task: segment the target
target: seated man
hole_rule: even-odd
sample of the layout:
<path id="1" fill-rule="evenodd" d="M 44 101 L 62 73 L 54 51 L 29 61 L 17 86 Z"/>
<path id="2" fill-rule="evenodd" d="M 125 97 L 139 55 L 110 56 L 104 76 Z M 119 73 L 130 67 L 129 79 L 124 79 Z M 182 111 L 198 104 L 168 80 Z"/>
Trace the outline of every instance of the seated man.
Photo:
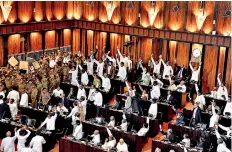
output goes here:
<path id="1" fill-rule="evenodd" d="M 115 147 L 116 143 L 116 139 L 112 136 L 109 136 L 109 138 L 106 138 L 105 141 L 104 146 L 103 144 L 102 148 L 107 150 L 108 149 L 113 149 L 111 148 Z"/>
<path id="2" fill-rule="evenodd" d="M 169 142 L 174 143 L 176 141 L 175 136 L 172 131 L 172 129 L 168 129 L 168 131 L 166 132 L 163 131 L 161 125 L 160 126 L 160 132 L 164 135 L 166 135 L 166 138 Z"/>
<path id="3" fill-rule="evenodd" d="M 149 119 L 147 116 L 147 122 L 143 124 L 143 127 L 138 131 L 137 135 L 140 136 L 146 136 L 146 135 L 149 130 Z"/>
<path id="4" fill-rule="evenodd" d="M 127 145 L 122 138 L 121 138 L 118 143 L 116 147 L 117 148 L 117 152 L 130 152 L 128 150 L 128 146 Z"/>
<path id="5" fill-rule="evenodd" d="M 184 134 L 183 137 L 184 139 L 180 142 L 183 143 L 184 147 L 190 148 L 190 137 L 189 139 L 188 134 Z"/>
<path id="6" fill-rule="evenodd" d="M 177 85 L 177 89 L 175 89 L 179 92 L 186 92 L 186 90 L 185 81 L 181 81 L 179 85 Z"/>
<path id="7" fill-rule="evenodd" d="M 115 125 L 115 120 L 114 116 L 111 116 L 110 118 L 110 122 L 106 125 L 109 127 L 114 127 Z"/>
<path id="8" fill-rule="evenodd" d="M 123 117 L 121 125 L 119 126 L 121 130 L 126 132 L 127 131 L 128 123 L 127 125 L 127 120 L 124 118 Z"/>
<path id="9" fill-rule="evenodd" d="M 185 118 L 183 113 L 181 112 L 177 112 L 176 124 L 178 125 L 183 124 L 184 126 L 185 122 Z"/>
<path id="10" fill-rule="evenodd" d="M 95 130 L 93 135 L 91 135 L 92 139 L 91 142 L 95 145 L 99 144 L 100 142 L 100 137 L 99 130 Z"/>

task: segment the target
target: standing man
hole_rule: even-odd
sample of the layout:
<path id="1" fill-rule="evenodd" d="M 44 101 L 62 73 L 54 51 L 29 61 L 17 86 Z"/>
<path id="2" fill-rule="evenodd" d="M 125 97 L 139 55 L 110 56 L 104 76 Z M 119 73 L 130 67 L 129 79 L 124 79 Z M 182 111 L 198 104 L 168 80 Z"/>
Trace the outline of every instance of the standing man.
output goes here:
<path id="1" fill-rule="evenodd" d="M 11 133 L 9 130 L 6 134 L 7 137 L 2 140 L 1 147 L 1 151 L 6 152 L 15 152 L 14 141 L 15 143 L 16 136 L 11 137 Z"/>
<path id="2" fill-rule="evenodd" d="M 18 152 L 20 152 L 24 147 L 25 149 L 25 144 L 27 140 L 28 136 L 29 137 L 31 133 L 30 131 L 25 128 L 27 127 L 24 127 L 20 129 L 16 132 L 16 136 L 18 140 L 18 143 L 17 148 Z"/>
<path id="3" fill-rule="evenodd" d="M 40 132 L 37 132 L 35 137 L 33 137 L 30 143 L 30 147 L 32 147 L 33 151 L 38 152 L 43 152 L 42 147 L 42 145 L 46 143 L 46 142 L 43 136 L 40 136 Z"/>
<path id="4" fill-rule="evenodd" d="M 94 98 L 93 97 L 94 103 L 93 104 L 95 105 L 96 109 L 96 117 L 98 117 L 100 109 L 101 105 L 102 107 L 103 102 L 103 98 L 101 92 L 98 91 L 98 89 L 95 89 Z"/>

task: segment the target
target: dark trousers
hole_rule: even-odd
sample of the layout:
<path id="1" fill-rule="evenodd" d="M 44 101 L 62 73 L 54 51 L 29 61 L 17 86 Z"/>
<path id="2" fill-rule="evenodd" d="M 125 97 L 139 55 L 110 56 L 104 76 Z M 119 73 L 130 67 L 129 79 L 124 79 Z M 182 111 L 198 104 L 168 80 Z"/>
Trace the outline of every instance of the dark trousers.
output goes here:
<path id="1" fill-rule="evenodd" d="M 96 111 L 96 117 L 98 117 L 99 116 L 100 106 L 95 105 Z"/>

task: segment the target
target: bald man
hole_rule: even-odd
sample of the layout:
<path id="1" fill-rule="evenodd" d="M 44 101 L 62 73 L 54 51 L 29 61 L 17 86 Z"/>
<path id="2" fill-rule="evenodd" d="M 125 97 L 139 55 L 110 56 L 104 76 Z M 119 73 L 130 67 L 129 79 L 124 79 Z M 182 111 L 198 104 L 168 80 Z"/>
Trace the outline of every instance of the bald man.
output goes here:
<path id="1" fill-rule="evenodd" d="M 11 133 L 9 130 L 6 134 L 6 138 L 3 139 L 1 145 L 1 151 L 8 152 L 14 152 L 15 150 L 14 144 L 16 137 L 16 136 L 11 137 Z"/>
<path id="2" fill-rule="evenodd" d="M 128 152 L 128 146 L 127 145 L 122 138 L 121 138 L 118 143 L 116 147 L 117 148 L 117 152 Z"/>

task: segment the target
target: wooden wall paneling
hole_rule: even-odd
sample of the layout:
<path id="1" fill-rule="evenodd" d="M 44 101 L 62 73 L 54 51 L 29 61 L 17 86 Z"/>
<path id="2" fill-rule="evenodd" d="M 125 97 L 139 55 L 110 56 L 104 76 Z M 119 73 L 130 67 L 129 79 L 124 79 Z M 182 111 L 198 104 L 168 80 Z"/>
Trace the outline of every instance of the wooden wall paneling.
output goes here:
<path id="1" fill-rule="evenodd" d="M 163 40 L 162 49 L 162 57 L 165 62 L 167 58 L 167 47 L 168 43 L 167 45 L 168 41 L 169 40 Z"/>
<path id="2" fill-rule="evenodd" d="M 231 7 L 231 2 L 227 1 L 219 1 L 218 4 L 218 8 L 216 22 L 216 31 L 218 35 L 226 35 L 226 36 L 230 34 L 231 32 L 231 16 L 225 16 L 225 11 L 229 8 L 227 7 Z"/>
<path id="3" fill-rule="evenodd" d="M 104 53 L 110 51 L 108 50 L 104 50 L 106 52 L 102 52 L 103 50 L 102 50 L 104 46 L 106 46 L 107 33 L 105 32 L 94 31 L 94 50 L 97 44 L 99 48 L 99 49 L 96 56 L 99 60 L 102 56 L 103 54 Z"/>
<path id="4" fill-rule="evenodd" d="M 66 2 L 67 6 L 66 4 L 66 11 L 67 9 L 66 14 L 66 18 L 69 19 L 73 19 L 74 15 L 74 1 L 68 1 Z"/>
<path id="5" fill-rule="evenodd" d="M 167 3 L 165 16 L 166 28 L 169 29 L 173 30 L 174 31 L 182 31 L 184 30 L 184 26 L 185 16 L 186 15 L 185 11 L 187 7 L 186 8 L 187 2 L 185 1 L 180 2 L 178 1 L 167 1 L 169 2 L 165 2 Z M 173 11 L 175 7 L 177 7 L 179 8 L 178 11 Z"/>
<path id="6" fill-rule="evenodd" d="M 18 17 L 16 8 L 17 2 L 18 1 L 12 1 L 11 4 L 12 8 L 10 13 L 8 17 L 8 21 L 11 23 L 15 23 Z"/>
<path id="7" fill-rule="evenodd" d="M 84 3 L 79 1 L 75 1 L 73 2 L 74 4 L 74 13 L 73 11 L 74 15 L 74 18 L 77 19 L 81 19 L 81 18 L 83 14 L 83 7 Z"/>
<path id="8" fill-rule="evenodd" d="M 49 22 L 50 21 L 53 19 L 53 1 L 46 1 L 45 4 L 45 10 L 46 14 L 45 12 L 46 16 L 46 18 Z"/>
<path id="9" fill-rule="evenodd" d="M 109 3 L 111 2 L 105 1 L 100 1 L 99 4 L 99 20 L 102 22 L 108 22 L 108 20 L 106 8 L 108 4 Z"/>
<path id="10" fill-rule="evenodd" d="M 207 16 L 204 23 L 202 27 L 202 31 L 206 34 L 210 34 L 212 32 L 213 28 L 213 19 L 215 8 L 215 6 L 216 2 L 214 1 L 205 1 L 205 3 L 204 12 Z"/>
<path id="11" fill-rule="evenodd" d="M 115 55 L 117 51 L 117 47 L 119 46 L 120 47 L 120 51 L 123 51 L 122 36 L 121 34 L 111 33 L 110 34 L 110 49 L 111 55 Z"/>
<path id="12" fill-rule="evenodd" d="M 150 25 L 149 17 L 149 13 L 153 11 L 155 9 L 154 6 L 156 6 L 151 4 L 153 3 L 154 5 L 154 2 L 150 1 L 142 1 L 141 4 L 141 14 L 140 25 L 142 25 L 144 27 L 150 27 L 153 25 Z"/>
<path id="13" fill-rule="evenodd" d="M 158 60 L 159 59 L 160 51 L 161 53 L 161 49 L 162 45 L 161 47 L 163 40 L 159 39 L 152 39 L 152 51 L 154 60 Z"/>
<path id="14" fill-rule="evenodd" d="M 80 38 L 80 29 L 73 29 L 73 32 L 72 45 L 73 50 L 72 50 L 75 55 L 79 50 L 80 52 L 80 41 L 81 43 Z"/>
<path id="15" fill-rule="evenodd" d="M 83 6 L 83 16 L 85 20 L 92 21 L 96 21 L 98 18 L 99 13 L 98 15 L 99 10 L 98 6 L 100 2 L 96 1 L 92 1 L 94 2 L 91 4 L 90 4 L 87 2 L 82 2 L 84 3 Z"/>
<path id="16" fill-rule="evenodd" d="M 56 39 L 56 33 L 53 29 L 53 31 L 47 31 L 45 34 L 45 49 L 54 48 L 55 48 L 56 44 L 55 45 Z"/>
<path id="17" fill-rule="evenodd" d="M 63 45 L 66 46 L 71 45 L 71 29 L 64 29 L 63 32 L 63 41 L 64 39 Z"/>
<path id="18" fill-rule="evenodd" d="M 86 55 L 86 51 L 87 53 L 86 48 L 86 42 L 87 36 L 86 38 L 87 34 L 87 30 L 83 29 L 81 31 L 81 38 L 80 36 L 81 40 L 81 51 L 82 55 Z"/>
<path id="19" fill-rule="evenodd" d="M 20 34 L 12 34 L 14 35 L 10 35 L 8 38 L 8 53 L 9 55 L 14 54 L 16 54 L 21 53 L 20 46 Z"/>
<path id="20" fill-rule="evenodd" d="M 66 7 L 67 5 L 65 1 L 55 1 L 53 2 L 54 8 L 53 6 L 54 10 L 53 8 L 54 17 L 58 20 L 59 20 L 63 19 L 66 13 Z"/>
<path id="21" fill-rule="evenodd" d="M 93 51 L 94 47 L 94 31 L 90 30 L 87 30 L 87 50 L 85 50 L 89 53 L 87 54 L 90 55 L 90 52 Z"/>
<path id="22" fill-rule="evenodd" d="M 2 11 L 0 11 L 0 23 L 1 25 L 4 21 L 5 23 L 4 17 Z"/>
<path id="23" fill-rule="evenodd" d="M 32 48 L 28 51 L 33 51 L 42 50 L 42 34 L 39 32 L 33 32 L 31 33 L 30 34 L 30 48 Z"/>
<path id="24" fill-rule="evenodd" d="M 120 1 L 113 1 L 113 3 L 114 11 L 112 16 L 111 21 L 112 22 L 115 24 L 116 24 L 120 23 L 121 19 L 121 8 Z"/>
<path id="25" fill-rule="evenodd" d="M 190 47 L 190 43 L 178 42 L 177 45 L 177 55 L 176 62 L 178 66 L 182 65 L 186 66 L 184 67 L 187 68 L 189 63 Z"/>
<path id="26" fill-rule="evenodd" d="M 4 62 L 4 41 L 2 36 L 0 36 L 0 66 L 3 66 Z"/>
<path id="27" fill-rule="evenodd" d="M 152 39 L 150 38 L 141 38 L 141 54 L 143 62 L 143 63 L 147 64 L 148 63 L 148 59 L 149 61 L 152 53 L 153 53 L 152 48 Z"/>
<path id="28" fill-rule="evenodd" d="M 139 21 L 138 22 L 139 9 L 140 5 L 139 7 L 139 3 L 138 1 L 122 1 L 124 2 L 120 2 L 122 3 L 122 8 L 123 6 L 121 14 L 123 22 L 122 20 L 122 22 L 126 24 L 127 25 L 138 25 Z M 132 2 L 133 8 L 128 8 L 128 5 L 131 5 L 128 3 L 131 3 Z"/>
<path id="29" fill-rule="evenodd" d="M 20 22 L 25 23 L 29 22 L 30 21 L 31 21 L 33 14 L 34 2 L 32 1 L 18 1 L 18 17 L 20 21 Z"/>
<path id="30" fill-rule="evenodd" d="M 228 94 L 232 95 L 231 94 L 231 79 L 232 81 L 231 77 L 232 79 L 231 66 L 231 48 L 229 48 L 228 51 L 229 51 L 228 54 L 227 65 L 225 65 L 226 67 L 226 73 L 225 82 L 228 92 Z"/>
<path id="31" fill-rule="evenodd" d="M 217 62 L 211 62 L 213 61 L 217 61 L 219 48 L 216 46 L 206 46 L 205 48 L 204 61 L 203 74 L 202 85 L 202 89 L 204 94 L 210 92 L 216 84 L 215 85 L 216 73 Z"/>
<path id="32" fill-rule="evenodd" d="M 122 35 L 122 45 L 126 42 L 131 41 L 131 39 L 130 35 Z M 123 51 L 122 51 L 125 55 L 130 56 L 131 54 L 130 49 L 129 51 L 129 47 L 127 47 L 123 46 Z"/>
<path id="33" fill-rule="evenodd" d="M 177 46 L 177 41 L 169 41 L 169 63 L 173 68 L 174 66 L 174 62 L 176 58 L 176 54 L 177 50 L 176 52 Z"/>
<path id="34" fill-rule="evenodd" d="M 130 56 L 133 63 L 135 63 L 138 58 L 137 49 L 137 40 L 136 42 L 137 38 L 136 36 L 132 36 L 132 39 L 131 40 L 133 43 L 131 50 L 131 52 Z"/>
<path id="35" fill-rule="evenodd" d="M 217 58 L 219 58 L 218 63 L 218 67 L 217 72 L 218 74 L 221 73 L 221 78 L 223 78 L 224 68 L 225 58 L 226 48 L 224 47 L 220 47 L 219 53 L 219 57 Z"/>
<path id="36" fill-rule="evenodd" d="M 45 15 L 44 11 L 45 7 L 44 9 L 44 3 L 46 2 L 38 1 L 33 2 L 35 3 L 35 7 L 33 11 L 34 11 L 34 17 L 35 21 L 37 21 L 38 22 L 43 20 L 44 18 L 44 13 Z"/>
<path id="37" fill-rule="evenodd" d="M 165 1 L 155 1 L 155 8 L 158 12 L 154 22 L 153 25 L 156 27 L 154 28 L 161 29 L 164 27 L 164 14 L 165 10 L 164 9 Z"/>
<path id="38" fill-rule="evenodd" d="M 188 10 L 186 26 L 186 30 L 190 32 L 196 32 L 198 31 L 197 26 L 196 20 L 196 16 L 199 12 L 200 6 L 200 2 L 198 1 L 189 1 L 188 4 Z"/>

